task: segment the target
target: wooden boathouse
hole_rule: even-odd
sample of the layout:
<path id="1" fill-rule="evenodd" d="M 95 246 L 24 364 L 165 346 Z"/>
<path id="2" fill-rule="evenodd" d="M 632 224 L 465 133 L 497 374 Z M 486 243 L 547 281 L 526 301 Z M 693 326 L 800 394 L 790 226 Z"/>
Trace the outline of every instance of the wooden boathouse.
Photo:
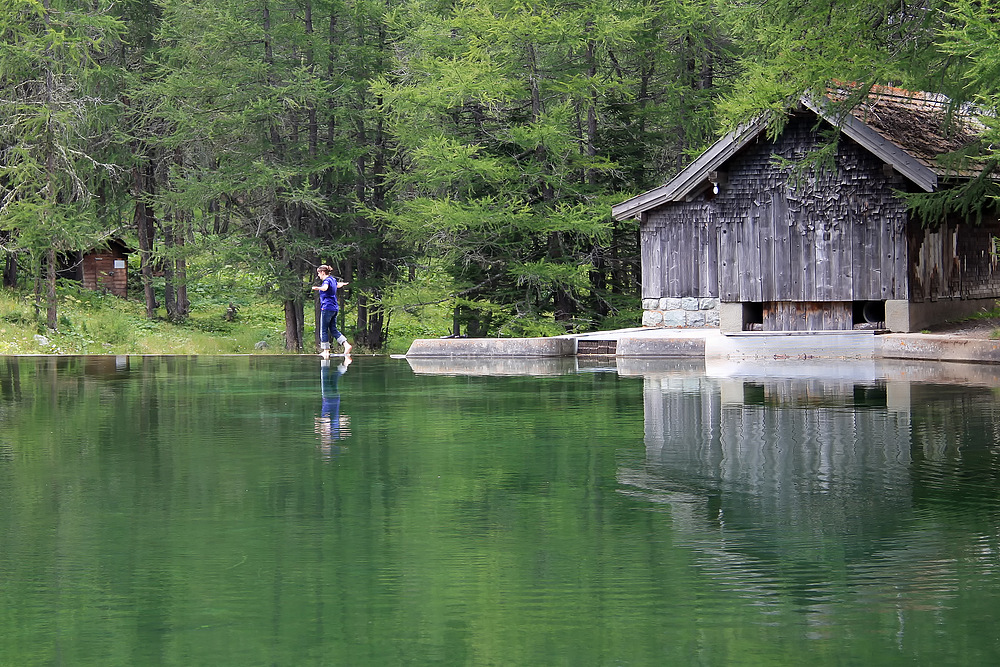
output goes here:
<path id="1" fill-rule="evenodd" d="M 939 158 L 974 143 L 980 130 L 974 115 L 953 112 L 944 96 L 877 87 L 850 112 L 836 113 L 828 98 L 818 102 L 805 97 L 790 114 L 778 137 L 769 138 L 767 118 L 758 119 L 724 136 L 670 182 L 612 207 L 615 219 L 637 218 L 640 223 L 643 325 L 674 327 L 720 326 L 723 332 L 882 329 L 898 332 L 918 331 L 932 324 L 994 308 L 1000 293 L 997 247 L 1000 231 L 995 210 L 977 220 L 952 217 L 931 227 L 923 224 L 912 213 L 899 193 L 935 192 L 975 178 L 980 172 L 954 170 Z M 796 170 L 813 151 L 828 145 L 832 129 L 838 130 L 832 161 Z"/>

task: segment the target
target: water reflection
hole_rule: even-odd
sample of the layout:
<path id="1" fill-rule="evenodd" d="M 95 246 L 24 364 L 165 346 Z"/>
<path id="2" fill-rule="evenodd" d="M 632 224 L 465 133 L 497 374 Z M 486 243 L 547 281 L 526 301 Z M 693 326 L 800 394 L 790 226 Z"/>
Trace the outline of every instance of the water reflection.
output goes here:
<path id="1" fill-rule="evenodd" d="M 315 419 L 315 430 L 320 440 L 320 451 L 324 460 L 330 460 L 338 455 L 344 448 L 337 443 L 351 435 L 350 428 L 350 417 L 340 413 L 340 397 L 339 382 L 341 377 L 347 370 L 352 361 L 350 357 L 346 357 L 336 367 L 332 367 L 331 360 L 321 360 L 320 372 L 321 398 L 322 396 L 320 414 Z"/>
<path id="2" fill-rule="evenodd" d="M 1000 526 L 996 502 L 997 467 L 982 460 L 997 455 L 1000 436 L 995 425 L 997 369 L 990 367 L 938 367 L 867 362 L 813 365 L 773 363 L 765 367 L 710 362 L 705 370 L 645 366 L 631 369 L 644 381 L 645 459 L 641 465 L 623 466 L 618 473 L 622 493 L 664 508 L 682 539 L 716 581 L 765 609 L 792 601 L 806 616 L 809 638 L 827 637 L 844 604 L 862 602 L 895 619 L 900 640 L 906 633 L 911 612 L 953 608 L 962 557 L 973 551 L 997 567 L 996 534 Z M 979 517 L 953 513 L 977 524 L 963 545 L 950 540 L 948 520 L 938 510 L 956 502 Z M 961 378 L 965 386 L 926 383 L 926 376 Z M 980 422 L 969 431 L 968 420 Z"/>
<path id="3" fill-rule="evenodd" d="M 1000 620 L 1000 453 L 995 394 L 996 368 L 875 363 L 750 365 L 697 360 L 566 359 L 503 363 L 438 361 L 436 367 L 362 356 L 349 368 L 307 357 L 132 357 L 123 369 L 109 359 L 0 359 L 0 601 L 10 625 L 0 636 L 0 654 L 11 664 L 190 664 L 324 664 L 580 664 L 681 665 L 797 664 L 806 653 L 817 664 L 952 664 L 997 664 L 1000 642 L 986 630 Z M 326 465 L 342 448 L 350 436 L 352 453 Z"/>
<path id="4" fill-rule="evenodd" d="M 414 373 L 431 375 L 478 376 L 547 376 L 574 373 L 578 371 L 577 357 L 506 358 L 502 357 L 487 358 L 479 357 L 407 357 L 406 361 Z"/>

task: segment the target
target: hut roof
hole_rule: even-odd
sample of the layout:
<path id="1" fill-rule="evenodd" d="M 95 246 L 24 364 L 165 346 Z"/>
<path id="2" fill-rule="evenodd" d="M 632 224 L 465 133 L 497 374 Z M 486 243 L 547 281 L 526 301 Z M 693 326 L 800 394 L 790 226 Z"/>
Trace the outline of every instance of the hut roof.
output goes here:
<path id="1" fill-rule="evenodd" d="M 834 90 L 819 101 L 804 95 L 800 100 L 800 108 L 809 110 L 857 142 L 926 192 L 937 190 L 939 177 L 951 176 L 968 177 L 979 172 L 975 165 L 958 170 L 937 158 L 966 147 L 976 140 L 983 128 L 969 108 L 953 109 L 945 96 L 931 93 L 906 91 L 898 88 L 874 87 L 863 101 L 846 112 L 838 111 L 837 103 L 846 99 L 849 89 Z M 723 136 L 669 182 L 614 206 L 611 213 L 618 220 L 633 217 L 667 202 L 683 201 L 697 191 L 727 161 L 746 146 L 764 140 L 770 117 L 763 115 Z"/>
<path id="2" fill-rule="evenodd" d="M 124 255 L 132 254 L 137 251 L 135 249 L 126 244 L 124 240 L 115 236 L 111 236 L 89 250 L 84 254 L 99 253 L 110 251 L 115 252 L 119 252 Z"/>
<path id="3" fill-rule="evenodd" d="M 896 87 L 877 86 L 872 88 L 865 99 L 850 110 L 851 116 L 896 145 L 940 176 L 962 175 L 968 177 L 979 173 L 979 164 L 966 165 L 964 171 L 956 171 L 953 165 L 939 159 L 943 155 L 957 152 L 975 143 L 986 127 L 977 119 L 979 112 L 969 106 L 955 108 L 950 99 L 942 94 L 909 91 Z M 828 96 L 838 102 L 844 99 L 846 91 L 835 91 Z"/>

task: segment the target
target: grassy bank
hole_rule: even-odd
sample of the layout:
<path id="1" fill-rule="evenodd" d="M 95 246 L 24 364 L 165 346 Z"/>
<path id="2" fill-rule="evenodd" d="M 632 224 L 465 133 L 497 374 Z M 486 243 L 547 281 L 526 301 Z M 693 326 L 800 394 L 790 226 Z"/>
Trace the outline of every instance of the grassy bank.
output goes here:
<path id="1" fill-rule="evenodd" d="M 32 293 L 0 289 L 0 354 L 189 354 L 284 353 L 282 310 L 280 304 L 264 302 L 239 304 L 232 319 L 226 319 L 229 304 L 204 289 L 191 295 L 192 307 L 191 317 L 183 323 L 172 323 L 159 316 L 156 320 L 147 320 L 143 301 L 134 299 L 125 300 L 110 295 L 84 290 L 74 283 L 65 281 L 58 288 L 58 328 L 54 331 L 46 327 L 44 305 L 41 310 L 36 309 Z"/>
<path id="2" fill-rule="evenodd" d="M 284 354 L 284 310 L 267 277 L 245 268 L 227 265 L 196 270 L 193 263 L 189 275 L 198 277 L 189 284 L 190 316 L 182 323 L 167 322 L 165 310 L 161 307 L 155 319 L 147 319 L 137 268 L 129 279 L 129 300 L 83 289 L 77 281 L 60 279 L 57 286 L 58 325 L 55 331 L 47 328 L 44 302 L 36 307 L 34 294 L 28 288 L 12 289 L 0 288 L 0 355 L 38 354 Z M 435 338 L 451 333 L 454 301 L 439 298 L 454 287 L 432 272 L 430 277 L 404 283 L 382 297 L 389 329 L 386 345 L 379 353 L 404 353 L 415 338 Z M 547 318 L 508 318 L 499 335 L 517 337 L 544 336 L 565 333 L 565 327 Z M 631 326 L 641 318 L 638 310 L 625 310 L 599 324 L 601 329 Z M 352 321 L 356 316 L 354 297 L 348 290 L 342 303 L 346 313 L 346 326 L 339 326 L 352 342 L 356 343 Z M 315 353 L 313 343 L 315 332 L 310 302 L 306 301 L 305 353 Z M 153 279 L 158 301 L 163 302 L 163 277 Z M 355 354 L 369 352 L 356 344 Z M 498 308 L 499 318 L 506 315 Z"/>

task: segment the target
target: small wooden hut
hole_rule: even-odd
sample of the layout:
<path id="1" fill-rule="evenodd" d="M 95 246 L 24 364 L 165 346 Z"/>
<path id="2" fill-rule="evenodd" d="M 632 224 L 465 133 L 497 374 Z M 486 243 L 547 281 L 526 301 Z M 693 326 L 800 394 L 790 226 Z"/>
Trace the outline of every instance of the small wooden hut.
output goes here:
<path id="1" fill-rule="evenodd" d="M 950 169 L 937 159 L 974 141 L 980 129 L 973 115 L 949 115 L 948 102 L 942 96 L 876 87 L 864 103 L 837 117 L 824 102 L 803 98 L 777 138 L 769 139 L 767 119 L 760 119 L 727 134 L 667 184 L 614 206 L 615 219 L 637 218 L 640 222 L 643 325 L 684 327 L 718 325 L 725 331 L 806 331 L 872 328 L 906 332 L 994 307 L 1000 292 L 1000 271 L 996 249 L 1000 231 L 995 212 L 980 220 L 952 219 L 930 228 L 914 218 L 899 192 L 934 192 L 979 175 Z M 831 127 L 840 131 L 829 167 L 798 171 L 792 166 L 828 142 Z"/>
<path id="2" fill-rule="evenodd" d="M 127 298 L 128 256 L 132 251 L 123 243 L 116 239 L 111 239 L 100 248 L 95 249 L 83 254 L 81 265 L 81 281 L 84 288 L 91 290 L 104 290 L 116 296 Z"/>

